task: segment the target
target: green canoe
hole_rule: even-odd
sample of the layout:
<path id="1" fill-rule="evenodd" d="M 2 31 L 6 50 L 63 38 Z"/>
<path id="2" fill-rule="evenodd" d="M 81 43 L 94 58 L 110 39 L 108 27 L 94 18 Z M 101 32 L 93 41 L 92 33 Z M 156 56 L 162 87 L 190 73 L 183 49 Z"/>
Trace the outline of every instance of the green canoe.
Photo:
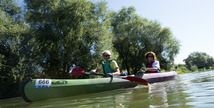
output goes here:
<path id="1" fill-rule="evenodd" d="M 20 88 L 21 94 L 24 100 L 28 102 L 43 100 L 54 98 L 66 97 L 71 96 L 86 94 L 94 93 L 112 90 L 120 88 L 134 87 L 138 85 L 127 80 L 117 78 L 113 78 L 112 82 L 111 79 L 112 78 L 97 78 L 95 79 L 35 79 L 24 81 Z"/>
<path id="2" fill-rule="evenodd" d="M 112 90 L 122 88 L 134 87 L 138 85 L 137 84 L 125 79 L 115 78 L 107 77 L 109 78 L 105 78 L 85 79 L 31 79 L 24 81 L 20 88 L 21 95 L 26 102 L 40 101 L 55 98 L 60 98 L 64 97 L 80 95 L 94 93 Z M 175 78 L 177 74 L 176 72 L 168 72 L 164 73 L 145 74 L 142 79 L 144 79 L 150 83 L 159 82 L 170 80 Z"/>

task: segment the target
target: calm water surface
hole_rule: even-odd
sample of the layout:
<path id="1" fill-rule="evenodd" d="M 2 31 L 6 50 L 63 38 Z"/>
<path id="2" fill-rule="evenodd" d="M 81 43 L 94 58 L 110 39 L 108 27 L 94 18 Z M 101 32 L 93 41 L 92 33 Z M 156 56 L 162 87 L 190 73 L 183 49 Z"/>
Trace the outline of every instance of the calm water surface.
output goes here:
<path id="1" fill-rule="evenodd" d="M 17 98 L 2 100 L 0 100 L 0 108 L 26 108 L 39 108 L 37 107 L 44 108 L 163 108 L 167 107 L 174 108 L 214 108 L 214 71 L 208 71 L 206 72 L 200 72 L 183 74 L 179 74 L 177 78 L 174 80 L 159 83 L 155 83 L 148 86 L 138 86 L 134 88 L 119 89 L 111 91 L 86 95 L 75 97 L 62 98 L 36 102 L 31 103 L 27 103 L 21 98 Z"/>

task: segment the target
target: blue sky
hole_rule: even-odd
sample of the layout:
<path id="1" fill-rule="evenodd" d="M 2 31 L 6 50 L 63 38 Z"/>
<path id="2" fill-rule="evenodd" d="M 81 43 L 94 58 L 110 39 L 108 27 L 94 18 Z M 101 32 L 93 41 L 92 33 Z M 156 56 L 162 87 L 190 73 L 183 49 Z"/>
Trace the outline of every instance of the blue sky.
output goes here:
<path id="1" fill-rule="evenodd" d="M 121 7 L 123 6 L 127 7 L 131 6 L 135 6 L 136 12 L 139 16 L 149 19 L 148 20 L 158 21 L 161 25 L 163 27 L 171 28 L 170 29 L 174 37 L 178 40 L 179 40 L 181 45 L 179 53 L 175 58 L 175 62 L 176 64 L 180 63 L 184 63 L 183 59 L 187 58 L 189 54 L 190 54 L 197 51 L 200 52 L 204 52 L 213 57 L 214 57 L 214 26 L 214 0 L 105 0 L 108 4 L 108 8 L 111 10 L 118 11 L 123 8 Z M 90 0 L 93 1 L 102 1 L 100 0 Z M 18 0 L 19 2 L 23 0 Z"/>
<path id="2" fill-rule="evenodd" d="M 146 18 L 150 20 L 157 21 L 161 24 L 162 27 L 166 27 L 170 28 L 171 31 L 176 39 L 179 40 L 181 45 L 179 54 L 175 57 L 175 62 L 176 64 L 180 63 L 184 63 L 183 59 L 187 58 L 189 54 L 196 51 L 200 52 L 204 52 L 213 57 L 214 57 L 214 22 L 214 0 L 106 0 L 107 3 L 108 1 L 108 6 L 110 10 L 119 11 L 124 5 L 125 7 L 134 6 L 136 9 L 136 13 L 140 16 Z"/>

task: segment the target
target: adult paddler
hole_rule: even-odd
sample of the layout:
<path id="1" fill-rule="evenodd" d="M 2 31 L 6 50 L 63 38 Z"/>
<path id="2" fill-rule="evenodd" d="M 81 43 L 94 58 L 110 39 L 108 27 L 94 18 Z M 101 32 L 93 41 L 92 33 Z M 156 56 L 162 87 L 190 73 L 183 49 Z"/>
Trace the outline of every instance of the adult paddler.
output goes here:
<path id="1" fill-rule="evenodd" d="M 146 68 L 147 68 L 146 70 L 143 66 L 140 70 L 141 72 L 150 73 L 157 73 L 161 72 L 161 70 L 160 65 L 158 60 L 157 62 L 156 55 L 155 53 L 151 51 L 152 52 L 147 52 L 145 55 L 146 61 L 147 59 Z"/>
<path id="2" fill-rule="evenodd" d="M 91 71 L 95 73 L 102 72 L 106 75 L 109 76 L 114 75 L 112 76 L 116 76 L 120 75 L 120 72 L 119 67 L 116 61 L 111 59 L 111 52 L 108 50 L 106 50 L 102 52 L 102 54 L 104 61 L 102 61 L 102 62 L 99 68 L 98 68 L 94 70 Z"/>

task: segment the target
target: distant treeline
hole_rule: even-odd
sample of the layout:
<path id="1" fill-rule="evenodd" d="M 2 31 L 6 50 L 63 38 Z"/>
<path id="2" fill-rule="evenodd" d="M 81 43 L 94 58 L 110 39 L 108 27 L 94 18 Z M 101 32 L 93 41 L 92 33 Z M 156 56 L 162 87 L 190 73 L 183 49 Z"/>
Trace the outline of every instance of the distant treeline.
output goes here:
<path id="1" fill-rule="evenodd" d="M 14 0 L 1 0 L 0 5 L 0 76 L 1 80 L 0 87 L 0 98 L 8 98 L 10 97 L 19 96 L 19 85 L 28 77 L 37 78 L 35 77 L 50 78 L 74 78 L 69 73 L 70 69 L 76 66 L 88 71 L 97 67 L 102 59 L 101 52 L 107 49 L 114 53 L 112 58 L 116 59 L 119 65 L 121 70 L 127 70 L 129 74 L 134 73 L 140 69 L 142 63 L 145 63 L 144 54 L 148 51 L 152 51 L 156 53 L 157 57 L 161 64 L 161 68 L 165 70 L 170 70 L 173 66 L 174 58 L 178 53 L 180 45 L 178 41 L 173 36 L 169 28 L 162 27 L 158 22 L 143 18 L 135 13 L 135 7 L 123 7 L 117 12 L 108 9 L 107 3 L 103 1 L 99 2 L 94 2 L 87 0 L 24 0 L 24 5 L 20 8 Z"/>
<path id="2" fill-rule="evenodd" d="M 186 59 L 184 59 L 185 64 L 180 64 L 174 65 L 174 70 L 175 70 L 179 73 L 183 73 L 194 72 L 201 71 L 210 70 L 214 69 L 214 58 L 203 52 L 195 52 L 191 53 Z"/>

